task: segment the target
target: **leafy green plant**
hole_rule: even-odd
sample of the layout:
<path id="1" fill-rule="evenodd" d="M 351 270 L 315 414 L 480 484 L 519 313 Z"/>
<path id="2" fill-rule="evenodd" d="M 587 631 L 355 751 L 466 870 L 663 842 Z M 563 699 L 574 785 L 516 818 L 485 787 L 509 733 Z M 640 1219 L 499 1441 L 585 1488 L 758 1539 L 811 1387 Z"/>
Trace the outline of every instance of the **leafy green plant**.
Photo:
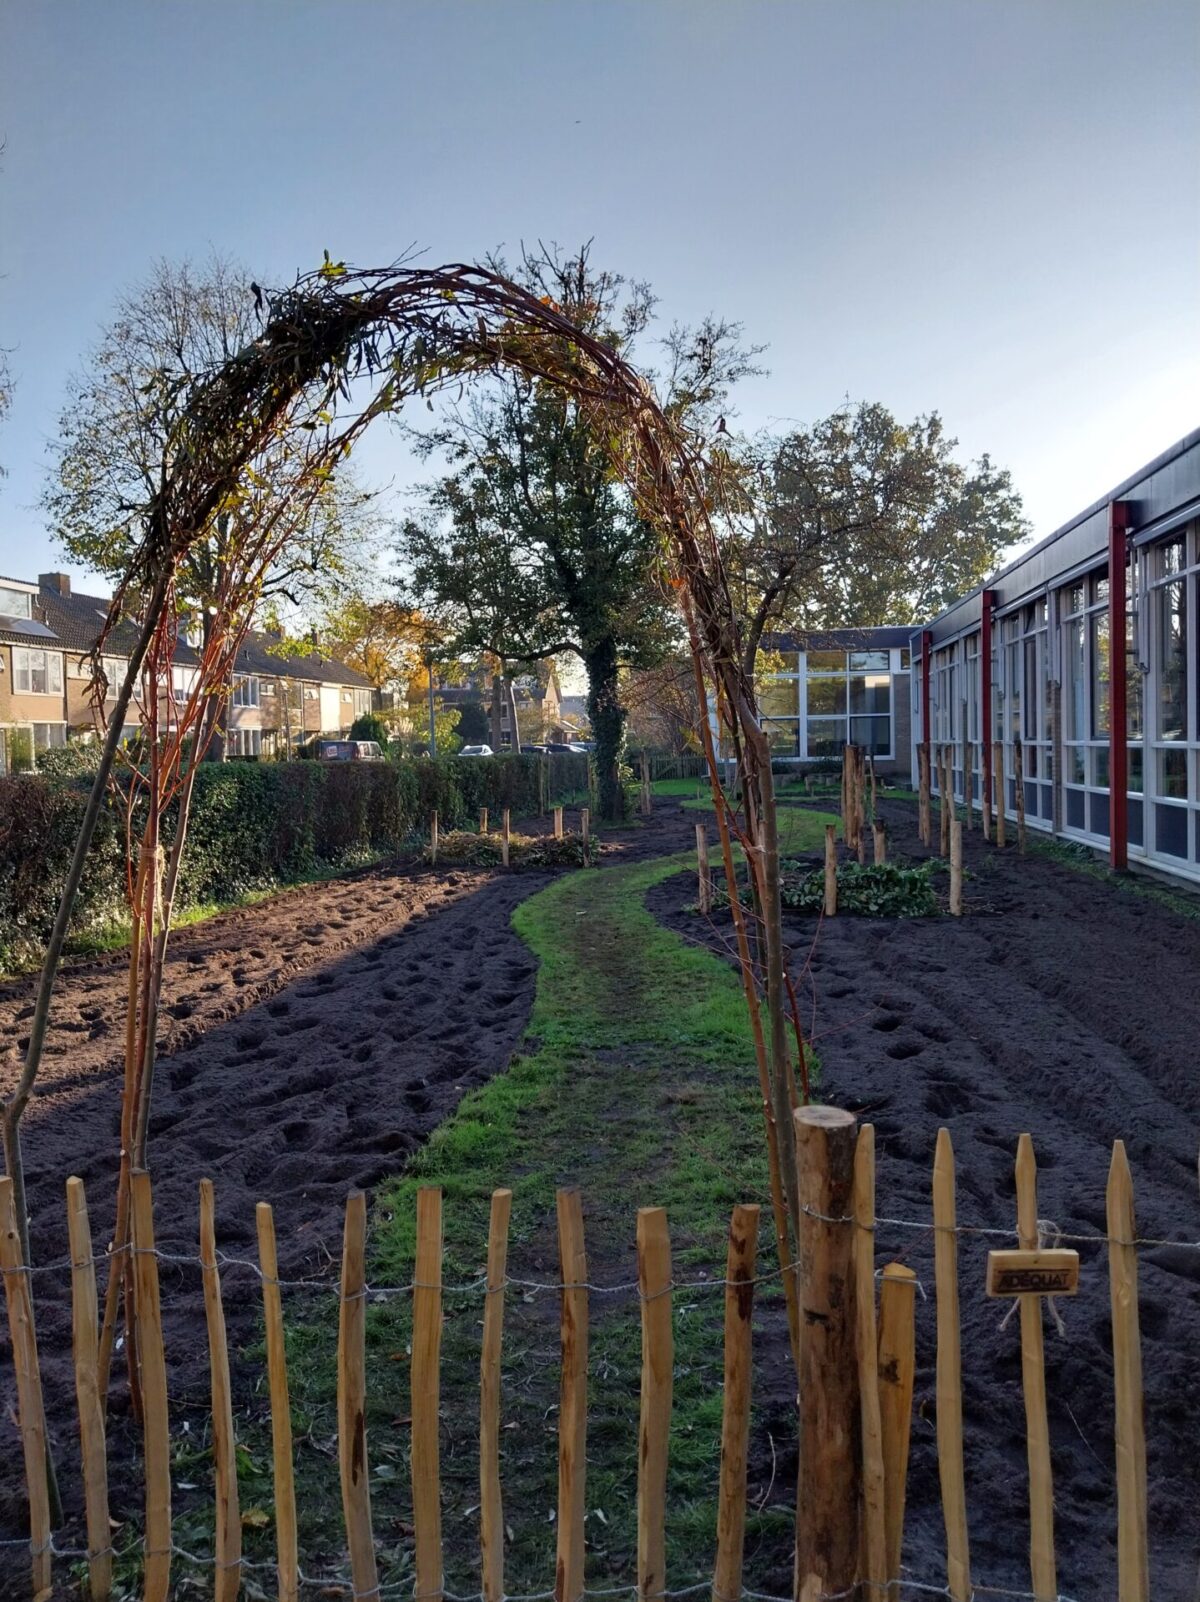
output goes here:
<path id="1" fill-rule="evenodd" d="M 933 863 L 908 867 L 900 864 L 860 865 L 856 863 L 842 863 L 837 870 L 839 913 L 853 913 L 876 917 L 915 917 L 935 915 L 940 908 L 932 882 Z M 824 903 L 824 872 L 804 864 L 786 861 L 783 866 L 781 893 L 783 905 L 790 910 L 817 913 Z"/>

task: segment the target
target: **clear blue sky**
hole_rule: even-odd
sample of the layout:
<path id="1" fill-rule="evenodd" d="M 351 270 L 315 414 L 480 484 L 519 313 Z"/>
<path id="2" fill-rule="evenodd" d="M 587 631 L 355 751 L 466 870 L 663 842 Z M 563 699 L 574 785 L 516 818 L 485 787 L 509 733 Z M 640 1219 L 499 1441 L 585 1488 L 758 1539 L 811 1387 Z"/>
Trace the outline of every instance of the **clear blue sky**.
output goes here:
<path id="1" fill-rule="evenodd" d="M 380 0 L 105 0 L 105 4 L 8 0 L 0 9 L 0 338 L 18 383 L 12 413 L 0 429 L 0 572 L 33 573 L 58 559 L 36 503 L 64 385 L 114 304 L 155 258 L 229 254 L 272 283 L 318 262 L 323 249 L 358 264 L 380 265 L 416 242 L 434 259 L 464 259 L 540 236 L 569 246 L 594 235 L 596 261 L 653 282 L 667 320 L 723 313 L 768 347 L 769 375 L 745 385 L 738 406 L 745 426 L 815 419 L 849 396 L 882 400 L 903 416 L 937 407 L 970 456 L 985 450 L 1011 469 L 1041 535 L 1200 421 L 1200 4 L 1167 0 L 757 0 L 532 0 L 420 3 Z M 379 429 L 364 458 L 375 480 L 408 471 L 390 431 Z"/>

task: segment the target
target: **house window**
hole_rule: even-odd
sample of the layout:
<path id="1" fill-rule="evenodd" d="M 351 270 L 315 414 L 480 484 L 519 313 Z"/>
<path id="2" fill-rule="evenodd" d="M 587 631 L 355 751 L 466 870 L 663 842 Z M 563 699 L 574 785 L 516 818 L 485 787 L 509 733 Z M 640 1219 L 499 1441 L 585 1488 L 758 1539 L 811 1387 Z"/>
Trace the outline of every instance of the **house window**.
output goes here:
<path id="1" fill-rule="evenodd" d="M 875 757 L 888 758 L 892 755 L 892 681 L 890 652 L 885 651 L 809 652 L 805 660 L 804 687 L 804 718 L 805 754 L 810 758 L 832 758 L 840 756 L 842 748 L 847 742 L 860 746 Z"/>
<path id="2" fill-rule="evenodd" d="M 19 693 L 42 694 L 62 694 L 63 670 L 61 653 L 33 649 L 13 648 L 14 688 Z"/>
<path id="3" fill-rule="evenodd" d="M 260 703 L 260 682 L 258 678 L 247 676 L 236 676 L 234 682 L 232 706 L 246 708 L 257 708 Z"/>
<path id="4" fill-rule="evenodd" d="M 31 619 L 31 597 L 28 593 L 0 585 L 0 614 L 6 617 Z"/>
<path id="5" fill-rule="evenodd" d="M 370 713 L 372 709 L 372 691 L 368 689 L 355 689 L 353 693 L 354 709 L 356 716 L 362 716 Z"/>
<path id="6" fill-rule="evenodd" d="M 236 757 L 256 757 L 261 754 L 262 744 L 262 731 L 254 728 L 239 728 L 228 731 L 229 754 Z"/>

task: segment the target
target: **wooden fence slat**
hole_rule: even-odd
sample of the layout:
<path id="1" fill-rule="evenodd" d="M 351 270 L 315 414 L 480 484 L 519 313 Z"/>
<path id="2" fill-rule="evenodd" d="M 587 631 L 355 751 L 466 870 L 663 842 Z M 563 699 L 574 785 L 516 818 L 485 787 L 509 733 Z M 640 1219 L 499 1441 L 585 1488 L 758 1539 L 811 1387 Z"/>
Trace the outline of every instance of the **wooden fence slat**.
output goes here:
<path id="1" fill-rule="evenodd" d="M 904 1264 L 892 1263 L 885 1266 L 881 1278 L 878 1350 L 878 1377 L 884 1465 L 885 1493 L 887 1597 L 898 1596 L 911 1424 L 915 1368 L 915 1272 Z"/>
<path id="2" fill-rule="evenodd" d="M 261 1202 L 255 1207 L 262 1283 L 272 1431 L 274 1491 L 279 1602 L 297 1602 L 299 1590 L 298 1544 L 290 1403 L 273 1212 L 269 1203 Z"/>
<path id="3" fill-rule="evenodd" d="M 862 1466 L 863 1576 L 872 1593 L 878 1596 L 887 1582 L 886 1556 L 885 1476 L 878 1378 L 878 1350 L 874 1274 L 875 1238 L 875 1146 L 873 1125 L 864 1124 L 859 1127 L 854 1159 L 853 1213 L 855 1224 L 853 1239 Z"/>
<path id="4" fill-rule="evenodd" d="M 485 1309 L 481 1356 L 480 1461 L 480 1519 L 481 1587 L 484 1602 L 504 1602 L 504 1538 L 503 1505 L 499 1457 L 501 1360 L 508 1244 L 512 1191 L 498 1188 L 491 1196 Z"/>
<path id="5" fill-rule="evenodd" d="M 752 1311 L 760 1208 L 755 1205 L 739 1205 L 734 1208 L 728 1242 L 726 1274 L 724 1328 L 724 1381 L 716 1558 L 712 1602 L 724 1602 L 741 1597 L 746 1511 L 747 1469 L 752 1375 Z"/>
<path id="6" fill-rule="evenodd" d="M 556 1195 L 562 1292 L 560 1318 L 561 1366 L 559 1425 L 559 1464 L 555 1590 L 555 1602 L 578 1602 L 584 1587 L 584 1527 L 586 1484 L 586 1432 L 588 1333 L 587 1265 L 580 1194 L 576 1189 L 562 1189 Z"/>
<path id="7" fill-rule="evenodd" d="M 236 1466 L 236 1442 L 234 1432 L 226 1331 L 216 1254 L 213 1182 L 207 1178 L 200 1180 L 200 1251 L 206 1320 L 210 1354 L 212 1409 L 212 1445 L 215 1475 L 215 1547 L 214 1602 L 235 1602 L 240 1588 L 241 1532 Z"/>
<path id="8" fill-rule="evenodd" d="M 131 1203 L 135 1265 L 134 1272 L 137 1337 L 142 1383 L 146 1504 L 144 1602 L 166 1602 L 170 1587 L 172 1528 L 168 1402 L 150 1175 L 144 1171 L 135 1171 L 131 1177 Z"/>
<path id="9" fill-rule="evenodd" d="M 0 1178 L 0 1253 L 18 1394 L 18 1404 L 26 1483 L 30 1512 L 30 1541 L 33 1595 L 50 1591 L 52 1566 L 50 1509 L 47 1470 L 47 1438 L 29 1278 L 24 1266 L 11 1178 Z"/>
<path id="10" fill-rule="evenodd" d="M 1033 1590 L 1039 1602 L 1053 1602 L 1057 1595 L 1056 1562 L 1054 1543 L 1052 1479 L 1044 1365 L 1043 1302 L 1039 1295 L 1021 1295 L 1020 1304 L 1022 1372 L 1026 1418 L 1030 1500 L 1030 1549 Z M 1017 1222 L 1020 1248 L 1028 1250 L 1036 1248 L 1038 1242 L 1036 1164 L 1031 1137 L 1026 1132 L 1020 1136 L 1016 1161 Z"/>
<path id="11" fill-rule="evenodd" d="M 109 1518 L 104 1412 L 98 1389 L 98 1305 L 93 1246 L 84 1183 L 79 1177 L 69 1177 L 66 1183 L 68 1233 L 72 1270 L 72 1341 L 79 1423 L 88 1546 L 89 1594 L 93 1602 L 108 1602 L 112 1579 L 112 1542 Z"/>
<path id="12" fill-rule="evenodd" d="M 946 1537 L 948 1590 L 954 1602 L 970 1602 L 971 1589 L 964 1467 L 962 1399 L 961 1338 L 957 1260 L 955 1161 L 949 1130 L 941 1128 L 937 1138 L 932 1188 L 935 1235 L 935 1272 L 937 1328 L 936 1391 L 937 1454 Z"/>
<path id="13" fill-rule="evenodd" d="M 1142 1369 L 1138 1301 L 1138 1279 L 1133 1188 L 1124 1142 L 1115 1140 L 1106 1193 L 1115 1394 L 1115 1434 L 1118 1513 L 1118 1577 L 1120 1602 L 1149 1602 L 1147 1515 L 1147 1474 Z"/>
<path id="14" fill-rule="evenodd" d="M 797 1259 L 801 1328 L 799 1384 L 799 1456 L 802 1467 L 797 1486 L 796 1602 L 808 1602 L 849 1591 L 857 1579 L 860 1552 L 859 1477 L 854 1444 L 860 1415 L 853 1312 L 853 1226 L 848 1215 L 852 1206 L 856 1119 L 842 1108 L 809 1105 L 794 1112 L 800 1210 Z"/>
<path id="15" fill-rule="evenodd" d="M 355 1190 L 347 1197 L 342 1267 L 338 1354 L 338 1445 L 343 1508 L 354 1590 L 365 1597 L 376 1591 L 378 1581 L 372 1529 L 365 1415 L 365 1293 L 366 1202 L 363 1192 Z"/>
<path id="16" fill-rule="evenodd" d="M 674 1351 L 672 1322 L 671 1255 L 666 1211 L 654 1207 L 639 1209 L 637 1217 L 637 1246 L 642 1342 L 637 1511 L 637 1583 L 640 1602 L 649 1602 L 666 1590 L 665 1553 L 666 1490 L 673 1384 Z"/>
<path id="17" fill-rule="evenodd" d="M 415 1542 L 415 1590 L 423 1602 L 440 1602 L 443 1586 L 439 1448 L 440 1362 L 442 1323 L 442 1191 L 435 1187 L 421 1187 L 417 1193 L 417 1235 L 414 1280 L 411 1375 L 412 1477 Z"/>

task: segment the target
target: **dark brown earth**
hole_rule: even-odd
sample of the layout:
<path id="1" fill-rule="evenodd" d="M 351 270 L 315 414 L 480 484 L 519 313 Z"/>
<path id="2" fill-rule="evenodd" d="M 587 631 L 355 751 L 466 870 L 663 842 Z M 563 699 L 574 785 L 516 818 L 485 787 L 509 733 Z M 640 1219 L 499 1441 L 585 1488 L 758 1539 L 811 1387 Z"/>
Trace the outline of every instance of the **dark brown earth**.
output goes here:
<path id="1" fill-rule="evenodd" d="M 821 1097 L 853 1108 L 877 1127 L 879 1215 L 928 1223 L 935 1137 L 940 1125 L 950 1129 L 957 1155 L 959 1223 L 1012 1229 L 1015 1215 L 1013 1160 L 1019 1133 L 1033 1132 L 1039 1164 L 1039 1215 L 1063 1231 L 1093 1237 L 1105 1231 L 1105 1186 L 1113 1139 L 1124 1138 L 1133 1174 L 1139 1236 L 1182 1243 L 1141 1247 L 1139 1261 L 1148 1447 L 1152 1595 L 1157 1599 L 1194 1599 L 1200 1550 L 1200 1243 L 1197 1149 L 1200 1132 L 1200 923 L 1139 894 L 1034 854 L 1000 854 L 967 835 L 967 918 L 892 920 L 788 918 L 793 965 L 821 1060 Z M 1117 1596 L 1112 1360 L 1106 1249 L 1093 1239 L 1079 1243 L 1082 1288 L 1076 1300 L 1059 1300 L 1065 1336 L 1047 1319 L 1045 1343 L 1060 1592 L 1081 1601 Z M 1009 1242 L 966 1236 L 960 1240 L 967 1490 L 973 1572 L 978 1582 L 1029 1591 L 1026 1452 L 1018 1319 L 999 1329 L 1005 1306 L 983 1296 L 986 1250 Z M 936 1463 L 932 1246 L 928 1230 L 879 1225 L 878 1260 L 903 1259 L 916 1270 L 931 1299 L 918 1302 L 918 1363 L 904 1559 L 912 1579 L 942 1585 L 944 1544 Z M 694 879 L 680 875 L 651 893 L 650 907 L 673 928 L 705 939 L 694 912 Z M 909 805 L 885 805 L 894 854 L 921 859 Z M 719 924 L 706 934 L 715 950 L 729 937 Z"/>
<path id="2" fill-rule="evenodd" d="M 546 872 L 439 870 L 398 862 L 283 894 L 181 931 L 171 939 L 163 997 L 164 1028 L 151 1126 L 157 1245 L 162 1252 L 195 1258 L 198 1180 L 215 1182 L 218 1239 L 224 1252 L 256 1258 L 255 1202 L 274 1203 L 282 1277 L 329 1276 L 338 1257 L 346 1192 L 393 1175 L 467 1091 L 504 1068 L 522 1035 L 532 1001 L 536 963 L 509 923 L 514 906 L 550 881 Z M 39 1344 L 50 1428 L 71 1458 L 76 1451 L 64 1183 L 69 1174 L 84 1178 L 97 1251 L 112 1238 L 127 959 L 121 952 L 65 968 L 55 995 L 46 1058 L 23 1124 Z M 202 1300 L 171 1292 L 197 1283 L 193 1265 L 163 1263 L 162 1285 L 172 1407 L 203 1409 L 209 1378 Z M 1 1543 L 25 1523 L 19 1439 L 11 1409 L 11 1354 L 6 1325 L 0 1335 L 0 1466 L 0 1524 L 0 1595 L 12 1550 Z M 18 1071 L 36 980 L 23 977 L 0 983 L 0 1091 L 10 1090 Z M 606 837 L 604 850 L 615 859 L 677 849 L 694 823 L 673 813 L 656 826 Z M 256 1339 L 260 1307 L 256 1281 L 233 1267 L 224 1274 L 230 1347 Z M 128 1398 L 119 1382 L 113 1391 L 114 1463 L 120 1459 Z M 68 1513 L 77 1513 L 70 1488 L 79 1477 L 73 1470 L 65 1485 Z M 546 825 L 526 819 L 521 830 L 534 834 Z"/>

